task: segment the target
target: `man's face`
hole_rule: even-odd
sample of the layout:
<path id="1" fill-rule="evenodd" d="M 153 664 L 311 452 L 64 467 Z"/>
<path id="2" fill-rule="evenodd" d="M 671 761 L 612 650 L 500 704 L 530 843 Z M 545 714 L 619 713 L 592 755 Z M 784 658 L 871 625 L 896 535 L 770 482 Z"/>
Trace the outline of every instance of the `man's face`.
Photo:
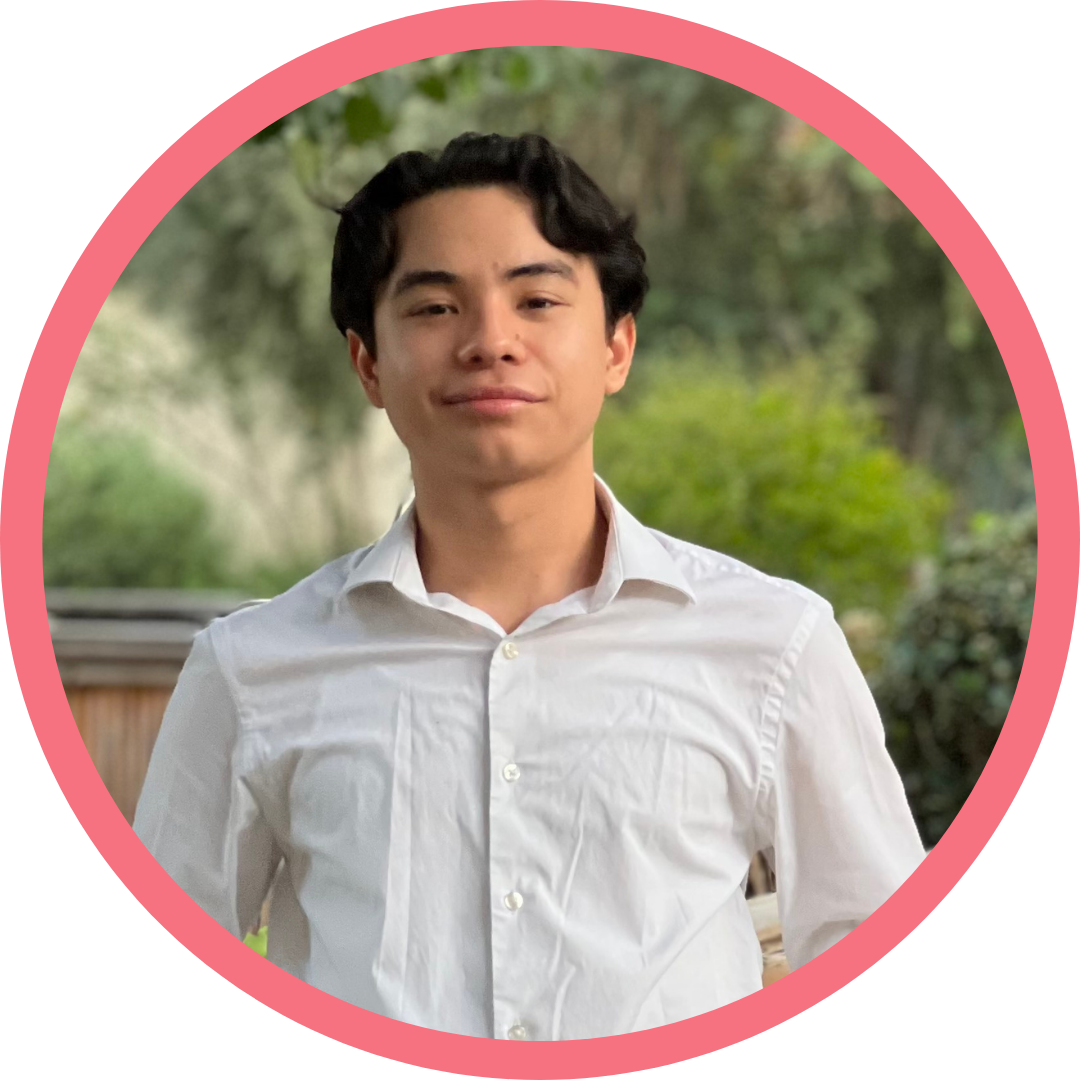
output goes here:
<path id="1" fill-rule="evenodd" d="M 537 229 L 530 201 L 514 188 L 493 186 L 439 191 L 398 210 L 399 259 L 374 308 L 378 358 L 367 353 L 358 337 L 350 331 L 349 342 L 354 364 L 372 404 L 386 409 L 391 423 L 408 450 L 417 476 L 452 476 L 494 486 L 541 475 L 591 451 L 592 432 L 605 397 L 625 384 L 636 340 L 633 317 L 623 317 L 609 340 L 598 276 L 591 259 L 553 248 Z"/>

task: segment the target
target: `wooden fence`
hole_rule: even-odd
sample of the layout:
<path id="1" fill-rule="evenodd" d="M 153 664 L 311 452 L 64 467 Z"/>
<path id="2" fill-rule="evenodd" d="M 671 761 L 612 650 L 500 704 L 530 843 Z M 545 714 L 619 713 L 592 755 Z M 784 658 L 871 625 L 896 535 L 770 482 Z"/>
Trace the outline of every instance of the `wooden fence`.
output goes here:
<path id="1" fill-rule="evenodd" d="M 171 688 L 128 686 L 72 686 L 67 689 L 68 702 L 81 735 L 95 765 L 112 797 L 128 821 L 132 821 L 151 753 L 166 705 L 171 694 Z"/>
<path id="2" fill-rule="evenodd" d="M 164 711 L 195 635 L 214 618 L 238 609 L 251 601 L 239 594 L 158 590 L 76 590 L 46 589 L 46 601 L 57 664 L 74 719 L 98 773 L 125 818 L 131 823 Z M 787 973 L 772 877 L 760 855 L 754 858 L 748 884 L 751 912 L 763 952 L 765 986 Z M 264 922 L 268 903 L 263 908 Z"/>
<path id="3" fill-rule="evenodd" d="M 128 822 L 132 822 L 154 742 L 168 701 L 195 634 L 215 618 L 243 606 L 247 599 L 241 595 L 163 590 L 78 590 L 46 589 L 46 602 L 56 660 L 71 711 L 93 762 L 106 787 Z"/>

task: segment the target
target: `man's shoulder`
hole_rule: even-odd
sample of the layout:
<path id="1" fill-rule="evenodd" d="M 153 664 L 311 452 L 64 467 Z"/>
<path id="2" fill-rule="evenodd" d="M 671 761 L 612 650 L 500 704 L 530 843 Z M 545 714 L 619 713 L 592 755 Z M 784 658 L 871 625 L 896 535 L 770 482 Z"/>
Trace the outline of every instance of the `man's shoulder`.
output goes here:
<path id="1" fill-rule="evenodd" d="M 270 654 L 279 655 L 318 641 L 330 632 L 338 620 L 343 589 L 351 571 L 371 549 L 371 545 L 328 562 L 273 598 L 252 600 L 230 613 L 213 620 L 206 630 L 219 651 L 225 651 L 234 659 Z"/>
<path id="2" fill-rule="evenodd" d="M 809 609 L 819 615 L 833 616 L 833 608 L 828 600 L 810 588 L 794 580 L 770 574 L 731 555 L 672 536 L 650 527 L 649 532 L 663 547 L 685 577 L 699 603 L 709 605 L 720 604 L 729 609 L 732 604 L 799 617 Z"/>

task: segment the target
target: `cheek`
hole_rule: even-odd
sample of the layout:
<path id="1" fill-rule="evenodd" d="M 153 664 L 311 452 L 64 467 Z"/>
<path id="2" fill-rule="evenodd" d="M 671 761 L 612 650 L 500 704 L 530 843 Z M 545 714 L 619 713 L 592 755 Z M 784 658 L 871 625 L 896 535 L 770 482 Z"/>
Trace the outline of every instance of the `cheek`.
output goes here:
<path id="1" fill-rule="evenodd" d="M 559 381 L 563 387 L 568 407 L 580 415 L 591 416 L 598 412 L 605 396 L 607 377 L 607 357 L 606 340 L 602 332 L 590 332 L 583 329 L 577 336 L 572 348 L 567 349 L 560 365 Z"/>
<path id="2" fill-rule="evenodd" d="M 389 409 L 395 406 L 400 410 L 414 407 L 411 403 L 418 397 L 425 382 L 425 372 L 428 367 L 422 341 L 413 340 L 417 335 L 403 334 L 397 326 L 382 332 L 377 338 L 379 345 L 378 379 Z"/>
<path id="3" fill-rule="evenodd" d="M 388 371 L 383 381 L 384 395 L 387 412 L 397 427 L 404 427 L 410 429 L 423 426 L 424 422 L 423 418 L 427 410 L 426 393 L 426 383 L 420 374 L 412 367 L 400 365 Z"/>

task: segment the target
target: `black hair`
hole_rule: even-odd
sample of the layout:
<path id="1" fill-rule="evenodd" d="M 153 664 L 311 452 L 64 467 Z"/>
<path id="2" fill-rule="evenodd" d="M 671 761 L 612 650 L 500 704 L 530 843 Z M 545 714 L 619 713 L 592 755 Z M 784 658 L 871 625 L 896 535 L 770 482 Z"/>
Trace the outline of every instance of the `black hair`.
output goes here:
<path id="1" fill-rule="evenodd" d="M 407 203 L 439 190 L 500 184 L 517 188 L 532 201 L 539 230 L 549 243 L 563 251 L 593 258 L 604 300 L 608 336 L 620 318 L 640 311 L 649 285 L 644 266 L 646 254 L 635 239 L 636 215 L 623 215 L 578 164 L 540 134 L 528 133 L 515 137 L 467 132 L 451 140 L 437 156 L 416 150 L 398 154 L 337 212 L 340 216 L 333 253 L 330 303 L 331 315 L 343 336 L 349 328 L 358 334 L 371 355 L 375 355 L 374 312 L 378 291 L 392 273 L 399 253 L 393 213 Z"/>

